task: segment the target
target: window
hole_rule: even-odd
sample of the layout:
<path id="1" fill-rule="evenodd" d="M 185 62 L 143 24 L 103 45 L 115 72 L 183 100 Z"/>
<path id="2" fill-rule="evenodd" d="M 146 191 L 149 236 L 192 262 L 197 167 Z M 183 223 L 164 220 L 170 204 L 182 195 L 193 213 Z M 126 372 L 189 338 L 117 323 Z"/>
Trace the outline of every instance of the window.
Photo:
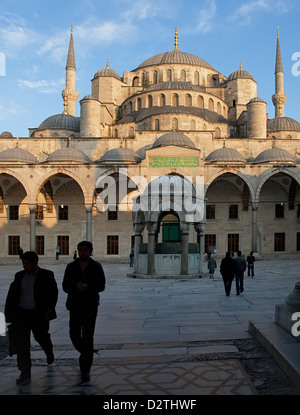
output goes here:
<path id="1" fill-rule="evenodd" d="M 59 206 L 58 215 L 58 219 L 61 220 L 68 220 L 68 206 L 62 205 Z"/>
<path id="2" fill-rule="evenodd" d="M 69 255 L 69 236 L 57 236 L 57 244 L 60 248 L 60 255 Z"/>
<path id="3" fill-rule="evenodd" d="M 237 252 L 239 249 L 239 234 L 228 234 L 228 251 L 231 252 Z"/>
<path id="4" fill-rule="evenodd" d="M 285 250 L 285 233 L 275 233 L 274 236 L 274 251 L 277 252 L 284 252 Z"/>
<path id="5" fill-rule="evenodd" d="M 42 235 L 36 235 L 36 251 L 37 255 L 44 255 L 45 246 L 44 243 L 44 236 Z"/>
<path id="6" fill-rule="evenodd" d="M 9 220 L 18 220 L 19 218 L 19 206 L 17 205 L 12 205 L 10 206 L 9 207 Z"/>
<path id="7" fill-rule="evenodd" d="M 207 205 L 206 208 L 206 219 L 210 219 L 211 220 L 215 219 L 215 205 Z"/>
<path id="8" fill-rule="evenodd" d="M 118 220 L 118 209 L 116 205 L 115 210 L 111 209 L 112 210 L 108 209 L 107 218 L 110 221 L 114 221 Z"/>
<path id="9" fill-rule="evenodd" d="M 205 253 L 209 253 L 208 252 L 214 253 L 214 251 L 216 248 L 216 235 L 214 234 L 206 234 L 205 237 L 204 243 L 204 247 Z"/>
<path id="10" fill-rule="evenodd" d="M 119 236 L 117 235 L 108 235 L 107 238 L 107 255 L 118 255 L 119 253 Z"/>
<path id="11" fill-rule="evenodd" d="M 20 245 L 20 236 L 8 236 L 8 254 L 11 255 L 16 255 L 20 254 L 18 252 Z"/>
<path id="12" fill-rule="evenodd" d="M 276 219 L 280 219 L 284 218 L 284 204 L 282 203 L 278 204 L 276 204 L 275 207 L 275 217 Z"/>
<path id="13" fill-rule="evenodd" d="M 229 219 L 238 219 L 238 205 L 234 204 L 230 205 L 229 206 Z"/>
<path id="14" fill-rule="evenodd" d="M 297 232 L 296 239 L 296 249 L 299 253 L 300 249 L 300 232 Z"/>
<path id="15" fill-rule="evenodd" d="M 38 205 L 36 209 L 36 219 L 38 220 L 42 220 L 44 219 L 43 210 L 43 206 L 39 205 Z"/>
<path id="16" fill-rule="evenodd" d="M 135 235 L 131 235 L 131 251 L 134 251 L 135 241 Z"/>

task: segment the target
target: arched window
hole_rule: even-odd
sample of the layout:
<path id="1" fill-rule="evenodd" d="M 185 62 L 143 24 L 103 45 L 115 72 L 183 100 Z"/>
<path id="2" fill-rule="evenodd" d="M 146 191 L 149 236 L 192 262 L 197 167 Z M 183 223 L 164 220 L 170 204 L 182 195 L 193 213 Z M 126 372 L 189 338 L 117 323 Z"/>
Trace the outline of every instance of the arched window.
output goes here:
<path id="1" fill-rule="evenodd" d="M 217 110 L 218 114 L 221 114 L 221 105 L 219 101 L 217 104 Z"/>
<path id="2" fill-rule="evenodd" d="M 199 108 L 203 109 L 204 107 L 204 100 L 203 96 L 200 96 L 199 94 L 198 99 L 198 108 Z"/>
<path id="3" fill-rule="evenodd" d="M 159 74 L 157 70 L 155 70 L 154 73 L 154 83 L 158 83 L 159 81 Z"/>
<path id="4" fill-rule="evenodd" d="M 186 82 L 186 72 L 187 71 L 183 70 L 181 72 L 181 82 Z"/>
<path id="5" fill-rule="evenodd" d="M 160 122 L 157 118 L 155 121 L 155 131 L 159 131 L 160 129 Z"/>
<path id="6" fill-rule="evenodd" d="M 196 71 L 194 75 L 194 84 L 196 85 L 200 85 L 200 75 L 198 71 Z"/>
<path id="7" fill-rule="evenodd" d="M 192 130 L 196 130 L 196 125 L 194 120 L 191 120 L 190 125 L 190 129 Z"/>
<path id="8" fill-rule="evenodd" d="M 140 110 L 142 106 L 142 103 L 141 98 L 138 98 L 137 103 L 137 110 Z"/>
<path id="9" fill-rule="evenodd" d="M 134 138 L 135 134 L 134 128 L 132 127 L 130 127 L 129 132 L 129 138 Z"/>
<path id="10" fill-rule="evenodd" d="M 192 98 L 190 94 L 187 94 L 185 97 L 185 106 L 188 107 L 192 107 Z"/>
<path id="11" fill-rule="evenodd" d="M 137 87 L 138 85 L 139 87 L 139 78 L 138 77 L 134 77 L 133 80 L 133 86 Z"/>
<path id="12" fill-rule="evenodd" d="M 143 72 L 142 79 L 142 86 L 145 87 L 147 86 L 147 73 L 145 72 Z"/>
<path id="13" fill-rule="evenodd" d="M 209 73 L 207 76 L 207 87 L 211 87 L 211 76 Z"/>
<path id="14" fill-rule="evenodd" d="M 172 122 L 172 130 L 174 131 L 178 131 L 178 119 L 174 118 Z"/>
<path id="15" fill-rule="evenodd" d="M 114 138 L 118 138 L 118 131 L 116 128 L 114 131 Z"/>
<path id="16" fill-rule="evenodd" d="M 210 98 L 208 104 L 208 108 L 210 111 L 214 111 L 214 100 L 213 102 L 212 98 Z"/>
<path id="17" fill-rule="evenodd" d="M 164 94 L 161 94 L 160 97 L 160 106 L 162 107 L 166 105 L 166 99 Z"/>
<path id="18" fill-rule="evenodd" d="M 176 94 L 175 93 L 172 97 L 172 106 L 177 107 L 179 106 L 179 96 Z"/>
<path id="19" fill-rule="evenodd" d="M 172 75 L 172 70 L 169 69 L 167 73 L 167 79 L 168 81 L 172 81 L 173 76 Z"/>
<path id="20" fill-rule="evenodd" d="M 221 131 L 219 127 L 217 129 L 216 127 L 215 134 L 215 138 L 220 138 L 221 136 Z"/>
<path id="21" fill-rule="evenodd" d="M 153 105 L 153 100 L 151 95 L 149 95 L 148 98 L 148 106 L 150 109 Z"/>

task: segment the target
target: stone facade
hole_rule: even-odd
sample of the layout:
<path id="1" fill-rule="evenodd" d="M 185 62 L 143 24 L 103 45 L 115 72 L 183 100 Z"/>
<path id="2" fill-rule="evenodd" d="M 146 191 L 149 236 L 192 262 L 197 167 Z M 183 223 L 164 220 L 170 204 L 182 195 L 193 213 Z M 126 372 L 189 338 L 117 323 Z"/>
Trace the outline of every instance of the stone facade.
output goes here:
<path id="1" fill-rule="evenodd" d="M 96 72 L 91 82 L 91 93 L 79 99 L 80 117 L 75 117 L 75 104 L 79 97 L 75 87 L 76 70 L 72 30 L 66 68 L 66 86 L 62 93 L 64 108 L 63 113 L 50 116 L 37 127 L 29 130 L 29 137 L 16 138 L 6 131 L 0 135 L 0 257 L 5 259 L 16 258 L 19 244 L 24 250 L 33 249 L 46 258 L 55 258 L 55 246 L 60 245 L 62 257 L 71 258 L 78 242 L 83 239 L 90 239 L 94 245 L 94 256 L 104 261 L 129 261 L 129 254 L 138 238 L 140 245 L 147 243 L 149 235 L 145 215 L 135 215 L 132 211 L 145 186 L 156 178 L 170 175 L 187 178 L 193 185 L 200 176 L 203 180 L 205 204 L 205 214 L 202 219 L 183 230 L 188 221 L 173 208 L 168 211 L 161 209 L 154 234 L 155 244 L 185 240 L 187 262 L 190 247 L 199 244 L 199 256 L 212 247 L 220 257 L 228 250 L 233 251 L 242 250 L 245 255 L 251 251 L 265 258 L 277 256 L 291 258 L 300 257 L 300 123 L 283 115 L 285 99 L 279 36 L 277 40 L 276 63 L 276 88 L 273 100 L 277 117 L 268 120 L 266 104 L 257 94 L 257 85 L 252 75 L 241 67 L 227 77 L 200 58 L 179 50 L 177 32 L 174 50 L 151 57 L 134 70 L 126 72 L 121 76 L 108 66 Z M 116 195 L 117 212 L 112 205 L 107 211 L 107 202 L 98 198 L 106 194 L 106 200 Z M 179 236 L 167 236 L 176 226 L 180 229 Z"/>

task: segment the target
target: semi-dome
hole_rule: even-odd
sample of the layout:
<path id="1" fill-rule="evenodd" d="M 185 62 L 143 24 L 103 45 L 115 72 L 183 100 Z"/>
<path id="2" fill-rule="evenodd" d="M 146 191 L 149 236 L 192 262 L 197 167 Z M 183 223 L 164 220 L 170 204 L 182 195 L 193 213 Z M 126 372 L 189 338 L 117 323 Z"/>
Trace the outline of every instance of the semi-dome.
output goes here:
<path id="1" fill-rule="evenodd" d="M 47 119 L 42 122 L 38 128 L 38 130 L 51 129 L 62 129 L 75 131 L 79 131 L 80 129 L 80 118 L 67 114 L 61 113 L 63 114 L 59 114 L 48 117 Z"/>
<path id="2" fill-rule="evenodd" d="M 37 164 L 38 162 L 37 158 L 31 153 L 28 151 L 24 149 L 17 147 L 13 148 L 7 149 L 1 152 L 0 153 L 0 162 L 13 162 L 31 164 Z"/>
<path id="3" fill-rule="evenodd" d="M 63 148 L 55 150 L 54 152 L 50 154 L 46 160 L 46 162 L 55 162 L 53 163 L 68 162 L 68 163 L 72 162 L 88 164 L 90 163 L 90 159 L 84 153 L 79 150 L 71 148 L 67 147 L 69 148 Z"/>
<path id="4" fill-rule="evenodd" d="M 293 119 L 288 117 L 275 117 L 277 118 L 269 119 L 267 125 L 268 131 L 272 132 L 281 131 L 300 131 L 300 123 Z"/>
<path id="5" fill-rule="evenodd" d="M 255 159 L 253 163 L 256 164 L 272 162 L 287 163 L 293 162 L 294 163 L 295 161 L 291 154 L 287 151 L 283 149 L 274 147 L 275 148 L 268 149 L 259 154 Z"/>
<path id="6" fill-rule="evenodd" d="M 1 138 L 11 138 L 13 137 L 12 133 L 11 133 L 7 131 L 3 131 L 0 135 Z"/>
<path id="7" fill-rule="evenodd" d="M 205 161 L 213 163 L 214 162 L 226 162 L 224 163 L 233 162 L 246 163 L 246 161 L 244 157 L 236 150 L 231 148 L 229 148 L 223 147 L 225 148 L 218 149 L 209 154 L 205 160 Z"/>
<path id="8" fill-rule="evenodd" d="M 247 71 L 243 69 L 239 69 L 230 74 L 227 80 L 229 81 L 234 80 L 240 78 L 246 79 L 250 79 L 254 81 L 255 81 L 254 77 Z"/>
<path id="9" fill-rule="evenodd" d="M 141 158 L 132 150 L 127 148 L 119 147 L 121 148 L 112 149 L 108 151 L 102 156 L 100 160 L 98 160 L 98 163 L 102 164 L 114 164 L 118 163 L 122 164 L 137 163 L 141 162 Z"/>
<path id="10" fill-rule="evenodd" d="M 173 51 L 169 52 L 160 53 L 149 58 L 139 65 L 137 69 L 139 69 L 150 66 L 154 66 L 166 64 L 172 64 L 193 65 L 211 69 L 215 70 L 212 66 L 202 59 L 190 53 L 182 52 L 178 49 L 174 49 Z"/>
<path id="11" fill-rule="evenodd" d="M 191 139 L 189 138 L 185 135 L 175 131 L 172 131 L 161 136 L 155 141 L 152 147 L 153 148 L 161 147 L 166 146 L 170 146 L 172 145 L 182 147 L 190 147 L 195 148 L 195 146 Z"/>
<path id="12" fill-rule="evenodd" d="M 113 77 L 119 80 L 122 80 L 118 73 L 109 67 L 109 63 L 108 62 L 106 68 L 101 69 L 95 73 L 94 78 L 101 77 Z"/>

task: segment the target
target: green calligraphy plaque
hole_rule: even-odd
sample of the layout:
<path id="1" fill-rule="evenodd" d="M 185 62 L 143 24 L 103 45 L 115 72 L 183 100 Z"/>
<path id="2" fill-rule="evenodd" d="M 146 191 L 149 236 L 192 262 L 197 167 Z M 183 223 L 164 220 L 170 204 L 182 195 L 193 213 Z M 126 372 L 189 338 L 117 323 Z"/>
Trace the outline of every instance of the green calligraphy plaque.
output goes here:
<path id="1" fill-rule="evenodd" d="M 193 168 L 197 167 L 197 157 L 149 157 L 149 167 L 193 167 Z"/>

